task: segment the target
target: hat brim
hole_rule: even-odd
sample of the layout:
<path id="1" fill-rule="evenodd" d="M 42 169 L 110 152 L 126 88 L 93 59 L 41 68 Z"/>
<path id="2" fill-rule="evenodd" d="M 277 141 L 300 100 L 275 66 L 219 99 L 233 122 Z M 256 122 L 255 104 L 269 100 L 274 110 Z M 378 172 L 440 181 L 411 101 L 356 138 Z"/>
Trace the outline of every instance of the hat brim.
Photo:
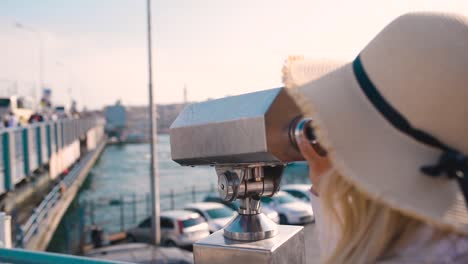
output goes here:
<path id="1" fill-rule="evenodd" d="M 297 98 L 306 114 L 313 118 L 318 138 L 327 149 L 335 167 L 341 175 L 369 197 L 403 213 L 435 226 L 468 235 L 468 215 L 461 191 L 456 181 L 444 177 L 434 178 L 421 173 L 420 168 L 425 165 L 435 164 L 440 155 L 440 151 L 422 144 L 402 133 L 390 124 L 375 108 L 362 91 L 354 76 L 351 63 L 346 65 L 316 80 L 290 90 L 291 94 Z"/>

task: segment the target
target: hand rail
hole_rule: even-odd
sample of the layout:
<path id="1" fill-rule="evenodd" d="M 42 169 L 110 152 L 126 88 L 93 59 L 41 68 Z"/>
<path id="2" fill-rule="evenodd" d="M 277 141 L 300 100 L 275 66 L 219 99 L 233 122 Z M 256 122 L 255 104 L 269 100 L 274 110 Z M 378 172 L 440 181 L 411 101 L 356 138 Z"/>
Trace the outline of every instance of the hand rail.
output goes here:
<path id="1" fill-rule="evenodd" d="M 51 210 L 55 207 L 56 203 L 60 198 L 62 194 L 61 191 L 61 186 L 70 187 L 76 179 L 78 177 L 79 173 L 83 166 L 83 164 L 86 164 L 93 155 L 94 151 L 91 151 L 77 164 L 73 167 L 69 173 L 56 185 L 52 189 L 45 197 L 39 205 L 35 209 L 34 207 L 33 213 L 25 223 L 20 227 L 23 234 L 22 237 L 18 238 L 22 241 L 17 241 L 17 245 L 23 245 L 27 243 L 35 235 L 36 235 L 43 220 L 45 220 L 49 214 L 50 210 Z"/>
<path id="2" fill-rule="evenodd" d="M 18 249 L 12 249 L 0 248 L 0 261 L 3 263 L 10 263 L 33 264 L 37 263 L 46 264 L 65 263 L 70 264 L 123 264 L 129 262 L 124 262 L 103 260 L 84 257 L 69 255 L 46 252 L 33 251 Z"/>

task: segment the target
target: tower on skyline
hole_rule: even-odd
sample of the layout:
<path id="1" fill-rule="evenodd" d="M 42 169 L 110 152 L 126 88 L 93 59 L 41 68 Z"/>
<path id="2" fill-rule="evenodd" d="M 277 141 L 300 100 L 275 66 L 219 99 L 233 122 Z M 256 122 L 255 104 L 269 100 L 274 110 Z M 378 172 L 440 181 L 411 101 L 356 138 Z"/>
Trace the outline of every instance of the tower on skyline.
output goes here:
<path id="1" fill-rule="evenodd" d="M 185 84 L 184 84 L 183 93 L 183 100 L 184 104 L 187 104 L 188 102 L 187 85 Z"/>

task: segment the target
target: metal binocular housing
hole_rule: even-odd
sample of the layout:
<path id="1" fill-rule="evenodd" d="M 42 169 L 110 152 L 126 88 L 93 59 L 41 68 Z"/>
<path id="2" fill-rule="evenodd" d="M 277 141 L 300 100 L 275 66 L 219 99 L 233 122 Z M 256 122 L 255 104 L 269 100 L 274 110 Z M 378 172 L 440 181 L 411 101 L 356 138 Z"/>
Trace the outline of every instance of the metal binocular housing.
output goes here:
<path id="1" fill-rule="evenodd" d="M 170 128 L 170 142 L 172 159 L 179 164 L 186 166 L 194 166 L 205 165 L 214 166 L 218 177 L 218 190 L 222 199 L 229 201 L 240 199 L 239 215 L 224 228 L 224 236 L 233 240 L 251 241 L 260 240 L 272 237 L 277 234 L 277 225 L 262 213 L 260 200 L 261 196 L 273 196 L 279 189 L 284 166 L 290 162 L 304 160 L 297 147 L 297 141 L 304 137 L 311 130 L 310 119 L 302 118 L 302 111 L 284 87 L 268 90 L 235 96 L 188 105 L 180 114 Z"/>

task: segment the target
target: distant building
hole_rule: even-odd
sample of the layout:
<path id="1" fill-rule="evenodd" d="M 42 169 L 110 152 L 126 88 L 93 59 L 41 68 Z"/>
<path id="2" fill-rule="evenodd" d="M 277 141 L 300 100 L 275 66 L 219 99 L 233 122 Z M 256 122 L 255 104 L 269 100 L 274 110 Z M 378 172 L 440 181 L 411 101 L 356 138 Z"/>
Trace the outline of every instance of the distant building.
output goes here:
<path id="1" fill-rule="evenodd" d="M 157 121 L 158 133 L 160 134 L 164 134 L 169 133 L 169 128 L 186 105 L 188 103 L 179 104 L 181 103 L 177 104 L 157 105 Z"/>
<path id="2" fill-rule="evenodd" d="M 149 131 L 150 129 L 148 124 L 149 116 L 148 106 L 128 106 L 127 109 L 128 116 L 127 127 L 127 134 L 134 134 L 139 135 L 143 134 L 147 139 L 149 136 Z M 185 104 L 178 103 L 180 104 L 174 104 L 158 105 L 156 106 L 157 118 L 157 132 L 160 134 L 165 134 L 169 132 L 169 128 L 172 123 L 185 106 Z"/>
<path id="3" fill-rule="evenodd" d="M 106 129 L 107 134 L 111 137 L 114 136 L 120 139 L 122 135 L 122 133 L 126 127 L 127 125 L 127 113 L 126 108 L 122 105 L 120 101 L 117 101 L 115 105 L 111 106 L 107 106 L 105 109 Z"/>
<path id="4" fill-rule="evenodd" d="M 115 137 L 118 141 L 135 142 L 141 142 L 148 141 L 150 133 L 149 120 L 149 115 L 148 106 L 123 106 L 119 101 L 114 105 L 108 106 L 104 109 L 104 113 L 106 120 L 106 133 L 110 138 Z M 168 134 L 170 126 L 185 106 L 185 103 L 179 103 L 175 104 L 156 105 L 157 131 L 160 134 Z"/>

